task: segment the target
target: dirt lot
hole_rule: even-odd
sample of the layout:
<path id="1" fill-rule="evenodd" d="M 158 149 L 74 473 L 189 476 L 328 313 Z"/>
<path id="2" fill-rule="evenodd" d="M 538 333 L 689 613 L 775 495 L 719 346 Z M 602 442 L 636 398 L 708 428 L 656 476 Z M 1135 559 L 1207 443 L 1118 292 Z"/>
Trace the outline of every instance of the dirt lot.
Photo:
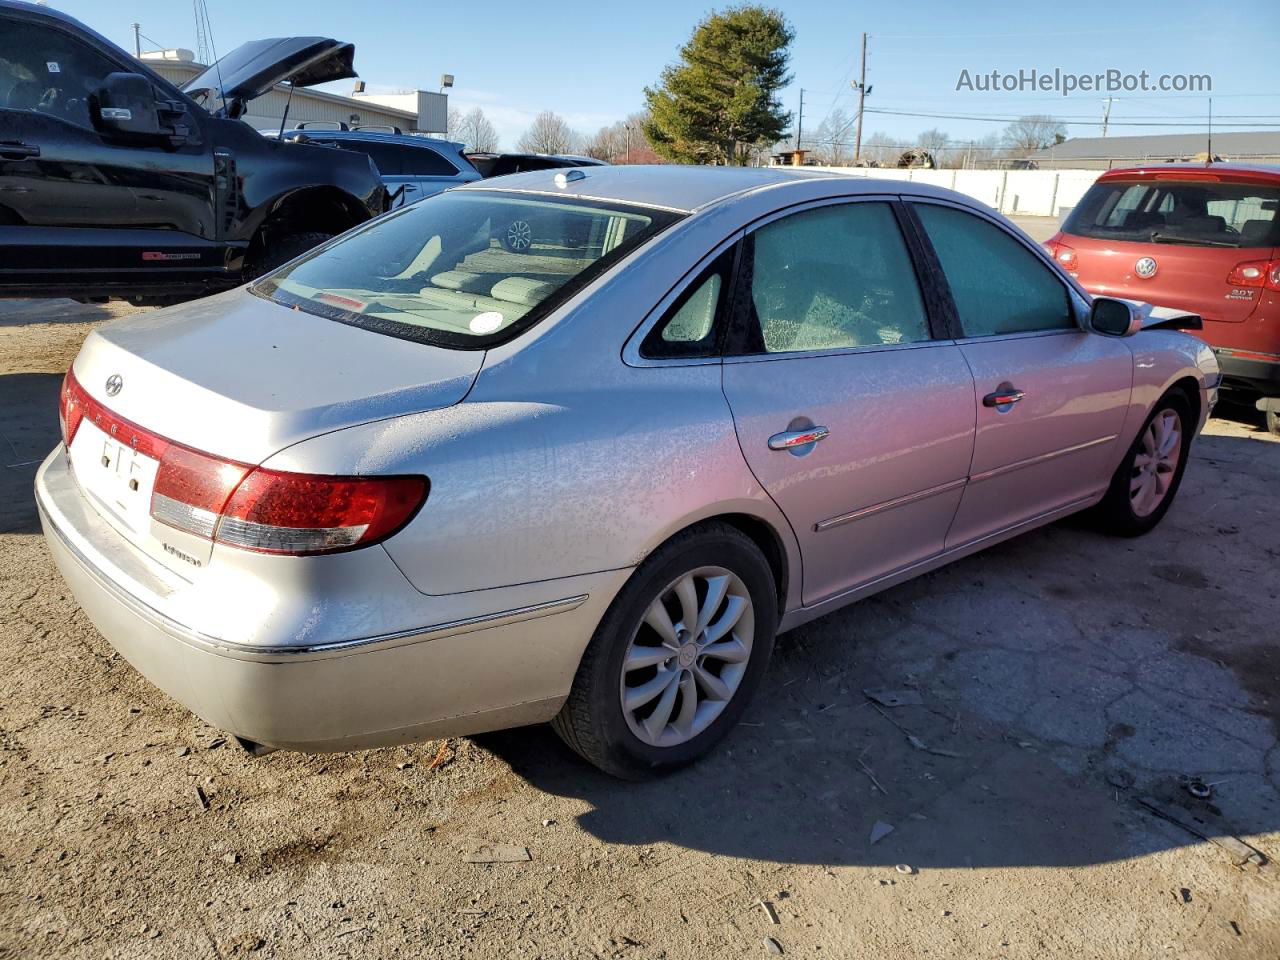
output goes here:
<path id="1" fill-rule="evenodd" d="M 1280 894 L 1275 865 L 1242 864 L 1250 849 L 1209 843 L 1153 814 L 1143 798 L 1210 835 L 1239 838 L 1269 858 L 1280 853 L 1280 554 L 1280 517 L 1275 506 L 1280 446 L 1244 420 L 1215 419 L 1196 447 L 1181 497 L 1159 530 L 1139 541 L 1110 540 L 1073 521 L 1035 532 L 784 636 L 765 687 L 741 727 L 708 763 L 655 784 L 618 784 L 581 765 L 545 728 L 351 755 L 249 757 L 142 680 L 95 632 L 68 596 L 39 535 L 29 490 L 35 463 L 56 441 L 57 382 L 85 332 L 113 310 L 0 303 L 0 948 L 0 957 L 434 957 L 659 958 L 771 956 L 831 957 L 1190 958 L 1280 957 Z M 923 703 L 883 709 L 867 703 L 864 687 L 917 691 Z M 529 860 L 491 865 L 467 862 L 486 843 L 528 849 Z M 1213 785 L 1210 800 L 1194 799 L 1178 781 L 1188 774 Z M 877 820 L 895 829 L 872 845 Z"/>

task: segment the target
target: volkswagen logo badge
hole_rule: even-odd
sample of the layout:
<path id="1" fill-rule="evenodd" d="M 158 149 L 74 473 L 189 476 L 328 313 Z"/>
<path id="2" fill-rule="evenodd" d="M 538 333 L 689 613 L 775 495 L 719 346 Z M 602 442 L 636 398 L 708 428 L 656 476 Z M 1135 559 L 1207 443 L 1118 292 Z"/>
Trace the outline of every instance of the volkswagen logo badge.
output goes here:
<path id="1" fill-rule="evenodd" d="M 105 389 L 108 396 L 113 397 L 117 395 L 121 390 L 123 385 L 123 380 L 120 374 L 113 374 L 106 380 Z"/>
<path id="2" fill-rule="evenodd" d="M 1138 277 L 1145 279 L 1150 278 L 1156 274 L 1158 267 L 1156 260 L 1149 256 L 1138 259 L 1135 265 L 1135 272 Z"/>

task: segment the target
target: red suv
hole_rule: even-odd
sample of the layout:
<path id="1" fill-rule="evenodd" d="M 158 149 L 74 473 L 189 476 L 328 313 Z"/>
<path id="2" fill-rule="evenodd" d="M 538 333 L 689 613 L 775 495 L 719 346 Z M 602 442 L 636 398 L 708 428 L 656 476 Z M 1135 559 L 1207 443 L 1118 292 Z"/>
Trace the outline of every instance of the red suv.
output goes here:
<path id="1" fill-rule="evenodd" d="M 1215 351 L 1223 376 L 1223 388 L 1265 410 L 1268 429 L 1280 435 L 1280 219 L 1280 167 L 1223 164 L 1158 166 L 1108 171 L 1097 180 L 1046 246 L 1057 261 L 1092 293 L 1128 298 L 1199 313 L 1205 321 L 1200 335 Z"/>

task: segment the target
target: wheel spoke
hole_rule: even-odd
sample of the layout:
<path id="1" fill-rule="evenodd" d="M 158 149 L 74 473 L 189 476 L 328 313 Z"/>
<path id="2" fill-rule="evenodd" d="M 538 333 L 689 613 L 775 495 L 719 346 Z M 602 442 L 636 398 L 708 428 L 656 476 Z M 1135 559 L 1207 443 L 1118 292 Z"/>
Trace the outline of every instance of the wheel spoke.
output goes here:
<path id="1" fill-rule="evenodd" d="M 678 675 L 676 671 L 660 671 L 657 675 L 639 686 L 625 690 L 624 707 L 627 711 L 632 712 L 639 709 L 650 702 L 669 687 L 673 685 Z"/>
<path id="2" fill-rule="evenodd" d="M 676 630 L 663 602 L 663 597 L 658 597 L 650 606 L 646 613 L 644 620 L 660 637 L 664 645 L 668 645 L 674 650 L 679 644 Z"/>
<path id="3" fill-rule="evenodd" d="M 703 667 L 695 665 L 693 669 L 699 686 L 704 690 L 710 699 L 721 701 L 727 701 L 732 695 L 732 690 L 722 679 L 710 673 Z"/>
<path id="4" fill-rule="evenodd" d="M 693 633 L 697 624 L 698 612 L 696 586 L 692 573 L 681 579 L 674 588 L 682 609 L 682 620 L 681 625 L 685 631 Z"/>
<path id="5" fill-rule="evenodd" d="M 663 663 L 674 655 L 674 651 L 665 647 L 651 647 L 634 645 L 628 653 L 622 669 L 627 673 L 647 667 L 657 666 Z"/>
<path id="6" fill-rule="evenodd" d="M 674 678 L 674 673 L 663 691 L 651 715 L 642 722 L 652 741 L 657 741 L 667 724 L 671 716 L 679 686 L 676 682 L 671 682 Z"/>
<path id="7" fill-rule="evenodd" d="M 678 685 L 681 696 L 681 707 L 673 723 L 674 730 L 683 738 L 687 739 L 693 735 L 693 727 L 696 715 L 698 702 L 696 682 L 691 674 L 687 672 L 682 675 Z"/>
<path id="8" fill-rule="evenodd" d="M 724 607 L 724 612 L 720 618 L 705 630 L 705 640 L 706 644 L 712 644 L 727 635 L 738 622 L 747 608 L 747 601 L 743 597 L 735 595 L 729 597 Z"/>
<path id="9" fill-rule="evenodd" d="M 696 636 L 702 633 L 709 625 L 723 601 L 728 588 L 728 576 L 716 576 L 707 579 L 707 594 L 699 613 L 696 627 L 691 632 Z"/>
<path id="10" fill-rule="evenodd" d="M 733 663 L 743 662 L 750 658 L 750 649 L 738 639 L 733 639 L 708 645 L 701 652 L 703 656 L 714 658 L 723 661 Z"/>

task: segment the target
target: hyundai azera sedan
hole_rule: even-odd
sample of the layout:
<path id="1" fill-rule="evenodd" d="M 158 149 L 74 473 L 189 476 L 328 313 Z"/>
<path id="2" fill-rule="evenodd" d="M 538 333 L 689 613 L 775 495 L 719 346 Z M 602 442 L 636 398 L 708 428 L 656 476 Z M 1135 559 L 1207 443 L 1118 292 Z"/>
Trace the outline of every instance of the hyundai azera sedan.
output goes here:
<path id="1" fill-rule="evenodd" d="M 251 285 L 197 302 L 109 323 L 91 334 L 67 375 L 60 402 L 64 440 L 38 471 L 37 497 L 49 546 L 77 600 L 105 637 L 156 685 L 252 749 L 347 750 L 550 721 L 573 749 L 606 771 L 637 778 L 699 757 L 733 726 L 764 676 L 776 634 L 948 562 L 1086 507 L 1115 535 L 1143 534 L 1170 509 L 1196 435 L 1216 398 L 1218 371 L 1208 347 L 1138 303 L 1089 296 L 1022 233 L 974 200 L 922 185 L 765 170 L 602 167 L 531 173 L 454 188 L 344 234 Z M 494 239 L 494 226 L 522 218 L 562 226 L 517 253 Z"/>

